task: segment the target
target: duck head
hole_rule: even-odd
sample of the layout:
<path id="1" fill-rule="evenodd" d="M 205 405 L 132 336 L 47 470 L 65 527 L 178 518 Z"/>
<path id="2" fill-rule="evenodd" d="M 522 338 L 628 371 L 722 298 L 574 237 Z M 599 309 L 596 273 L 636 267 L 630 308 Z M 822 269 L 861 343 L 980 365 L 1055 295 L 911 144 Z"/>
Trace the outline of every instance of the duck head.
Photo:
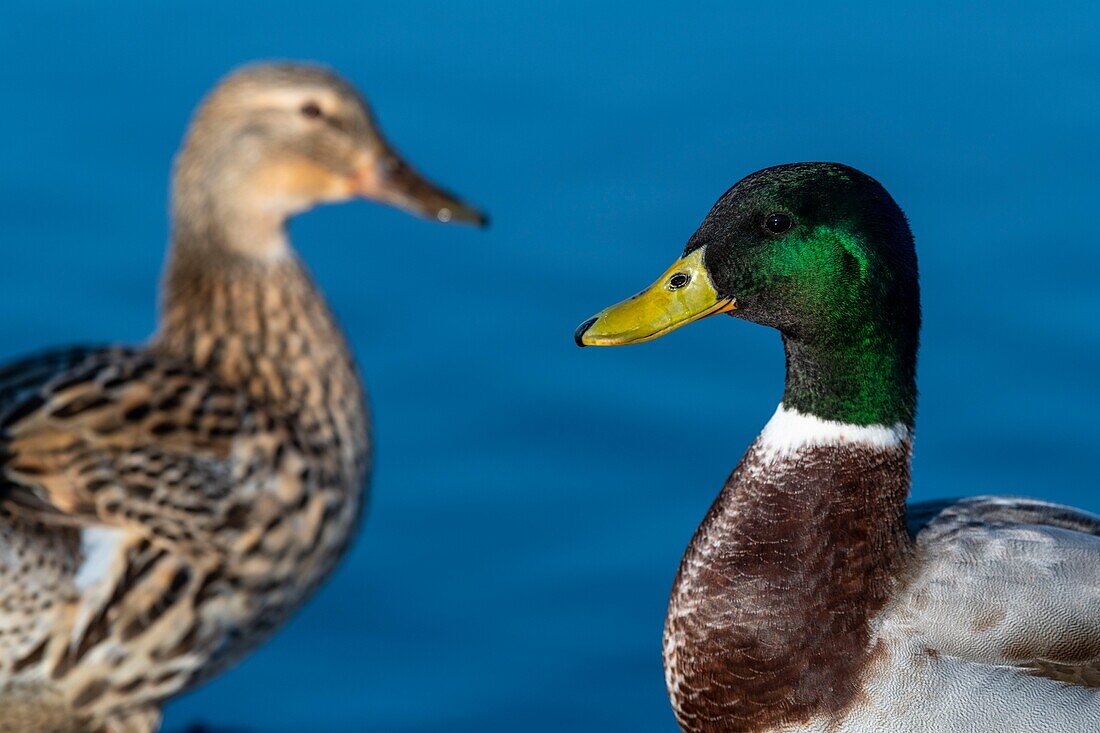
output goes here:
<path id="1" fill-rule="evenodd" d="M 393 205 L 429 219 L 485 225 L 485 215 L 422 177 L 391 147 L 381 133 L 366 102 L 348 82 L 326 68 L 299 64 L 263 64 L 243 68 L 229 75 L 204 100 L 197 111 L 176 160 L 173 183 L 173 211 L 176 228 L 199 226 L 203 231 L 194 234 L 210 240 L 215 229 L 228 247 L 250 254 L 271 255 L 282 246 L 281 230 L 287 218 L 323 203 L 362 198 Z"/>
<path id="2" fill-rule="evenodd" d="M 858 423 L 912 422 L 915 405 L 914 377 L 920 317 L 917 263 L 912 236 L 902 211 L 878 181 L 850 167 L 831 163 L 800 163 L 767 168 L 742 179 L 720 198 L 685 247 L 683 254 L 651 287 L 585 321 L 574 333 L 579 346 L 603 346 L 642 343 L 708 316 L 723 313 L 780 330 L 788 356 L 788 376 L 784 404 L 825 418 Z"/>

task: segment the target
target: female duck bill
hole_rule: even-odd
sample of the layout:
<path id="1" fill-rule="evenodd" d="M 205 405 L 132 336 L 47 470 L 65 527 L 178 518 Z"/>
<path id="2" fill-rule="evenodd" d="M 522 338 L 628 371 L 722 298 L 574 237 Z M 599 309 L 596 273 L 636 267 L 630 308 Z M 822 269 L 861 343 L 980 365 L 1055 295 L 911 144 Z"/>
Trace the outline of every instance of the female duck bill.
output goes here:
<path id="1" fill-rule="evenodd" d="M 359 168 L 351 183 L 352 193 L 361 197 L 390 204 L 415 214 L 444 223 L 466 222 L 479 227 L 486 227 L 489 221 L 486 214 L 425 178 L 392 149 L 387 147 Z"/>

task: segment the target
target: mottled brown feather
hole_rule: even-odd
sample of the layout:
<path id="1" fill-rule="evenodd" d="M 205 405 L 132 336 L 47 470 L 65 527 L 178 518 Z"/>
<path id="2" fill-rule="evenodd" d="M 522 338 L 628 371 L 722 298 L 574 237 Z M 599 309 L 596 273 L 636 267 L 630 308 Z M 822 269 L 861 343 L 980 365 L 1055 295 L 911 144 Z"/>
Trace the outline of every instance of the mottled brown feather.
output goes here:
<path id="1" fill-rule="evenodd" d="M 0 581 L 0 611 L 0 726 L 17 714 L 22 733 L 72 730 L 150 733 L 158 727 L 162 701 L 215 675 L 267 638 L 331 572 L 353 537 L 364 505 L 370 464 L 368 415 L 356 365 L 329 307 L 286 241 L 286 218 L 346 189 L 348 172 L 378 140 L 360 98 L 336 75 L 310 67 L 281 66 L 252 68 L 230 78 L 196 117 L 175 172 L 173 235 L 158 332 L 145 348 L 63 349 L 0 368 Z M 317 161 L 301 137 L 323 130 L 302 121 L 295 95 L 317 95 L 358 121 L 350 130 L 364 134 Z M 252 165 L 256 162 L 329 170 L 324 180 L 290 181 L 286 192 Z M 112 528 L 90 577 L 79 578 L 87 557 L 81 535 Z M 272 104 L 290 105 L 282 117 L 272 116 Z"/>

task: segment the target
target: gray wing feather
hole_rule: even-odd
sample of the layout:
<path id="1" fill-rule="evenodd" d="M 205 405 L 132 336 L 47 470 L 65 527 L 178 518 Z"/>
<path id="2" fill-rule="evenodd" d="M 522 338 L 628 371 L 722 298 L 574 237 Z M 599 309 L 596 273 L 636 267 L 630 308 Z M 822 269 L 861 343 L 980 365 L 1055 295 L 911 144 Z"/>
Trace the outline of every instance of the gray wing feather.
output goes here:
<path id="1" fill-rule="evenodd" d="M 916 505 L 911 513 L 918 523 L 916 573 L 900 603 L 905 620 L 941 653 L 978 663 L 1019 667 L 1052 678 L 1088 684 L 1100 666 L 1100 517 L 1057 504 L 1015 497 L 975 497 L 955 501 Z"/>

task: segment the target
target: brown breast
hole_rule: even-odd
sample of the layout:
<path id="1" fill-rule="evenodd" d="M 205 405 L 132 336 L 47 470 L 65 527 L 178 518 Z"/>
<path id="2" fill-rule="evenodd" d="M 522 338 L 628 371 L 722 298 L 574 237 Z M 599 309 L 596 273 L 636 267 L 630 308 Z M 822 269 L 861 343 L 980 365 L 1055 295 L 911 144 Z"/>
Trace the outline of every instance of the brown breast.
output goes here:
<path id="1" fill-rule="evenodd" d="M 909 485 L 909 442 L 891 449 L 834 446 L 805 449 L 794 456 L 767 463 L 758 444 L 748 451 L 698 529 L 684 557 L 673 590 L 665 629 L 665 663 L 670 696 L 682 729 L 694 732 L 762 731 L 819 717 L 838 715 L 857 698 L 861 673 L 869 658 L 869 620 L 884 605 L 910 544 L 904 525 L 904 504 Z"/>

